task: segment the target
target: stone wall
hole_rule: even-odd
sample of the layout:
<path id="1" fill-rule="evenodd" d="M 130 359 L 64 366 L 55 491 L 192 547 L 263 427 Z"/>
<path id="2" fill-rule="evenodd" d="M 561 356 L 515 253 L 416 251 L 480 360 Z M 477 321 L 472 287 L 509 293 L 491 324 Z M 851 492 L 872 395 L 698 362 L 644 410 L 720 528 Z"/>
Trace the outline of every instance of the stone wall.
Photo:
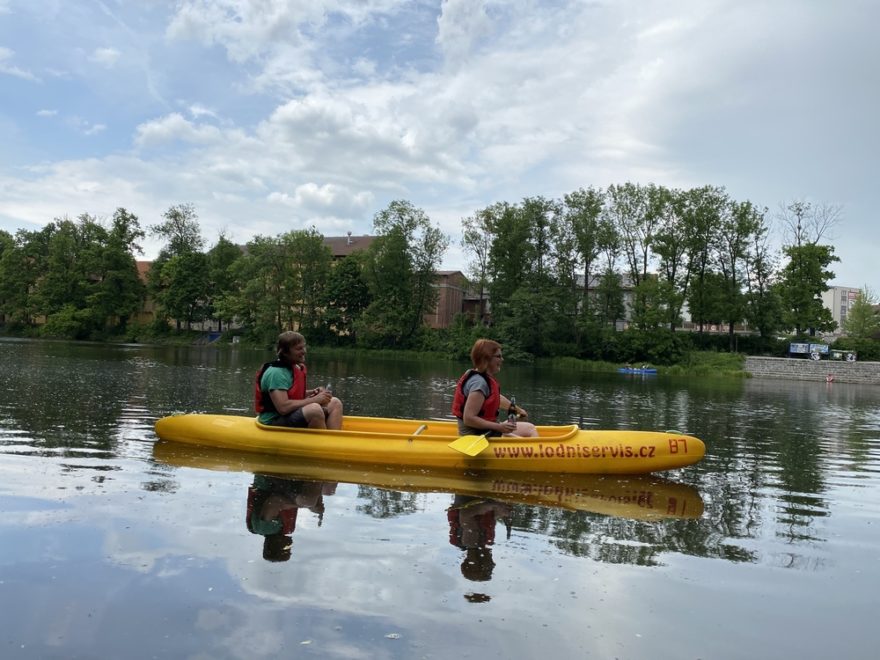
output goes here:
<path id="1" fill-rule="evenodd" d="M 746 356 L 744 370 L 755 377 L 826 382 L 829 378 L 836 382 L 871 384 L 880 385 L 880 362 L 853 362 L 825 360 L 814 360 L 802 358 L 777 358 Z"/>

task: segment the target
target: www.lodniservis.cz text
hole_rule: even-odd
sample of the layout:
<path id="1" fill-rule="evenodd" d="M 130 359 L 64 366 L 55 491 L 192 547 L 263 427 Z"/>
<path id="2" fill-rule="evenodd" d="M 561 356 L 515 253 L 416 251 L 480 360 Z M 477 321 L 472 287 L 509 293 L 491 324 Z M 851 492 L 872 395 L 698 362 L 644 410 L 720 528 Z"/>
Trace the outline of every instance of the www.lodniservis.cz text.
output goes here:
<path id="1" fill-rule="evenodd" d="M 569 444 L 545 445 L 540 443 L 536 446 L 493 446 L 493 451 L 496 458 L 620 458 L 651 458 L 655 456 L 656 446 L 635 447 L 622 444 L 614 445 L 591 445 Z M 687 438 L 670 438 L 669 443 L 669 454 L 687 453 Z"/>

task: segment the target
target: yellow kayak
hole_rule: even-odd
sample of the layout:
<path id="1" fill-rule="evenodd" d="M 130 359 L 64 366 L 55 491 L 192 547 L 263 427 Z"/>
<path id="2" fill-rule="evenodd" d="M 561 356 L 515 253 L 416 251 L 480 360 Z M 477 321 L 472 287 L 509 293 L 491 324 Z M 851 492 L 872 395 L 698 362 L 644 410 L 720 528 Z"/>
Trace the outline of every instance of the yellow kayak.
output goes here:
<path id="1" fill-rule="evenodd" d="M 506 502 L 590 512 L 639 520 L 654 520 L 672 518 L 700 518 L 704 508 L 701 496 L 695 488 L 652 475 L 614 476 L 459 470 L 454 469 L 393 467 L 363 463 L 354 464 L 264 455 L 233 450 L 202 447 L 159 441 L 154 446 L 153 455 L 156 460 L 172 466 L 223 471 L 242 471 L 307 481 L 362 484 L 388 490 L 404 490 L 410 492 L 445 492 Z"/>
<path id="2" fill-rule="evenodd" d="M 491 438 L 487 447 L 474 457 L 448 446 L 459 437 L 456 422 L 345 416 L 342 430 L 294 429 L 259 424 L 254 417 L 202 414 L 185 414 L 162 418 L 156 422 L 155 429 L 159 438 L 177 442 L 277 455 L 350 462 L 403 466 L 480 469 L 487 470 L 595 474 L 639 474 L 685 467 L 703 459 L 706 445 L 698 438 L 674 432 L 582 430 L 576 425 L 560 426 L 538 426 L 538 438 Z"/>

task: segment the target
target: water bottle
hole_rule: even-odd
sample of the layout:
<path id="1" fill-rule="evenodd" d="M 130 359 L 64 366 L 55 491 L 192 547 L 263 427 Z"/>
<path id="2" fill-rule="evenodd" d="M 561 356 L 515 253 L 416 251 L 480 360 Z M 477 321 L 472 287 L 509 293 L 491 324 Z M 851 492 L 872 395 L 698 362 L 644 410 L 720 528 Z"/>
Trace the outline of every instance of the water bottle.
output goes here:
<path id="1" fill-rule="evenodd" d="M 508 409 L 507 420 L 509 423 L 516 424 L 517 420 L 516 408 L 515 397 L 511 396 L 510 401 L 510 405 Z"/>

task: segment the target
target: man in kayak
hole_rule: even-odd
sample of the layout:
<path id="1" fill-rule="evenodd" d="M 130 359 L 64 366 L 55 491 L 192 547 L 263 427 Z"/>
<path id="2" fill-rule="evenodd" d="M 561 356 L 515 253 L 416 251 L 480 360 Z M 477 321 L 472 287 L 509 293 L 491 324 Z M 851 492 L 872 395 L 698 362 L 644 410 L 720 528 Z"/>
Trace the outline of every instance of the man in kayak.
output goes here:
<path id="1" fill-rule="evenodd" d="M 464 373 L 457 383 L 453 400 L 452 413 L 458 420 L 459 434 L 463 436 L 488 434 L 489 437 L 507 436 L 520 437 L 536 437 L 538 432 L 532 423 L 518 420 L 527 417 L 527 411 L 516 405 L 500 393 L 500 386 L 495 377 L 503 365 L 502 349 L 500 343 L 487 339 L 478 339 L 472 347 L 471 356 L 473 367 Z M 504 414 L 504 420 L 500 422 L 496 419 L 500 409 Z"/>
<path id="2" fill-rule="evenodd" d="M 306 389 L 306 368 L 305 364 L 306 344 L 304 336 L 298 332 L 288 331 L 280 333 L 277 342 L 277 359 L 262 366 L 255 378 L 255 407 L 259 415 L 259 421 L 264 424 L 302 428 L 341 429 L 344 405 L 328 389 L 320 387 L 310 390 Z"/>

